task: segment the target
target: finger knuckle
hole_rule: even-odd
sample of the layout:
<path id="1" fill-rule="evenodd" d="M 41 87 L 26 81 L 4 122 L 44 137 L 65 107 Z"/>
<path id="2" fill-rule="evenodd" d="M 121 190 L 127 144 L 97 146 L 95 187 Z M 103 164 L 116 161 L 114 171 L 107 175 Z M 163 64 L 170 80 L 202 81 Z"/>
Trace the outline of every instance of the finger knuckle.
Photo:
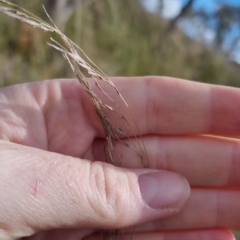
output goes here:
<path id="1" fill-rule="evenodd" d="M 100 218 L 106 223 L 107 222 L 114 226 L 119 225 L 121 220 L 123 217 L 125 211 L 124 207 L 127 201 L 126 196 L 129 196 L 130 191 L 129 186 L 129 180 L 126 174 L 117 173 L 112 166 L 104 166 L 98 162 L 93 162 L 91 169 L 91 178 L 90 176 L 91 188 L 95 191 L 97 203 L 93 206 L 97 206 L 95 210 Z"/>

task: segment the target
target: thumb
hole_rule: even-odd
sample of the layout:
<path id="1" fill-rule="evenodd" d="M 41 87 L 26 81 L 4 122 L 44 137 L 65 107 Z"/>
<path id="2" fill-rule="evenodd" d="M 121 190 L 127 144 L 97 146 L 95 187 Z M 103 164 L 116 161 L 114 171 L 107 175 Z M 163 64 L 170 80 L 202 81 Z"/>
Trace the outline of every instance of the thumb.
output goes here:
<path id="1" fill-rule="evenodd" d="M 92 162 L 28 147 L 0 141 L 0 168 L 3 172 L 0 176 L 0 239 L 13 239 L 30 235 L 42 230 L 63 228 L 112 229 L 122 228 L 165 217 L 171 215 L 179 210 L 188 197 L 190 189 L 188 184 L 184 178 L 177 174 L 165 171 L 160 171 L 145 169 L 134 170 L 119 168 L 103 162 Z"/>

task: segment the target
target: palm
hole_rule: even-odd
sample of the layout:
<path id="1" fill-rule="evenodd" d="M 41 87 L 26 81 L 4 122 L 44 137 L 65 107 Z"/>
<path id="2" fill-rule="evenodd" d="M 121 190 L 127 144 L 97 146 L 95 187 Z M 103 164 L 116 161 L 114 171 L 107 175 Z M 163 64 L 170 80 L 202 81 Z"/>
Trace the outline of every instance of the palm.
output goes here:
<path id="1" fill-rule="evenodd" d="M 53 87 L 50 82 L 45 82 L 42 84 L 33 84 L 28 85 L 29 90 L 27 95 L 20 90 L 15 88 L 10 94 L 11 104 L 2 109 L 3 115 L 6 110 L 9 117 L 5 118 L 5 123 L 10 127 L 1 135 L 6 135 L 13 142 L 35 147 L 42 149 L 77 157 L 82 157 L 85 152 L 90 148 L 96 134 L 96 130 L 92 123 L 96 126 L 100 124 L 100 122 L 94 110 L 90 100 L 80 87 L 76 81 L 68 80 L 73 84 L 66 84 L 66 82 L 62 81 L 63 86 L 65 82 L 66 87 L 57 85 L 53 83 Z M 40 94 L 47 95 L 47 101 L 45 102 L 38 97 Z M 27 108 L 20 103 L 23 101 L 28 101 L 29 105 Z M 8 87 L 2 91 L 8 96 Z M 47 92 L 45 92 L 48 85 L 52 86 Z M 11 132 L 7 130 L 11 128 Z M 13 115 L 17 118 L 12 118 Z"/>

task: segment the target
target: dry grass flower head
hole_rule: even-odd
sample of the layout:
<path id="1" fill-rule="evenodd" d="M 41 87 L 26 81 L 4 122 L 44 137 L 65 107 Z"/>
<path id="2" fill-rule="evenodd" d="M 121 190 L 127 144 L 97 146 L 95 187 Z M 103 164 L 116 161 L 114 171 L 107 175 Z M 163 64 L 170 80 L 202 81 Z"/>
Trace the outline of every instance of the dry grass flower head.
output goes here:
<path id="1" fill-rule="evenodd" d="M 5 14 L 20 21 L 28 24 L 35 28 L 41 29 L 43 31 L 52 33 L 55 37 L 50 37 L 49 45 L 61 53 L 68 63 L 82 87 L 84 88 L 87 93 L 91 98 L 97 113 L 101 120 L 105 132 L 107 144 L 106 154 L 108 162 L 115 164 L 114 155 L 114 151 L 116 151 L 116 141 L 120 141 L 125 146 L 132 149 L 139 157 L 144 167 L 148 167 L 148 162 L 144 144 L 136 122 L 133 117 L 127 103 L 117 88 L 108 76 L 96 66 L 84 52 L 84 51 L 60 31 L 51 19 L 44 7 L 44 10 L 50 21 L 50 24 L 44 21 L 30 12 L 22 8 L 17 5 L 5 0 L 0 0 L 0 12 Z M 120 117 L 130 128 L 132 132 L 132 136 L 138 140 L 136 145 L 131 146 L 122 140 L 122 138 L 127 139 L 131 139 L 125 134 L 124 130 L 112 124 L 110 120 L 105 113 L 107 110 L 112 111 Z M 121 100 L 129 112 L 130 119 L 128 119 L 123 115 L 121 110 L 114 104 L 114 100 L 101 88 L 101 81 L 113 88 L 116 94 Z M 88 77 L 94 80 L 95 84 L 109 99 L 112 105 L 104 103 L 94 91 L 88 81 Z M 117 151 L 120 157 L 121 159 L 121 154 Z"/>

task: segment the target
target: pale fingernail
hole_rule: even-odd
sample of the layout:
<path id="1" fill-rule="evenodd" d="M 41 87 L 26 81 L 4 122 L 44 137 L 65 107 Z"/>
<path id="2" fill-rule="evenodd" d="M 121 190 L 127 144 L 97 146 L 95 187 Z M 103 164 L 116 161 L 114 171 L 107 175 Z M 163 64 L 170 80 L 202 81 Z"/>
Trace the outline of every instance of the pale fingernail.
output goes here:
<path id="1" fill-rule="evenodd" d="M 165 171 L 161 171 L 157 172 L 150 172 L 142 174 L 138 177 L 139 185 L 143 200 L 149 207 L 155 209 L 159 209 L 175 207 L 179 207 L 185 202 L 188 197 L 190 193 L 190 189 L 189 185 L 185 179 L 180 175 L 173 173 Z"/>

